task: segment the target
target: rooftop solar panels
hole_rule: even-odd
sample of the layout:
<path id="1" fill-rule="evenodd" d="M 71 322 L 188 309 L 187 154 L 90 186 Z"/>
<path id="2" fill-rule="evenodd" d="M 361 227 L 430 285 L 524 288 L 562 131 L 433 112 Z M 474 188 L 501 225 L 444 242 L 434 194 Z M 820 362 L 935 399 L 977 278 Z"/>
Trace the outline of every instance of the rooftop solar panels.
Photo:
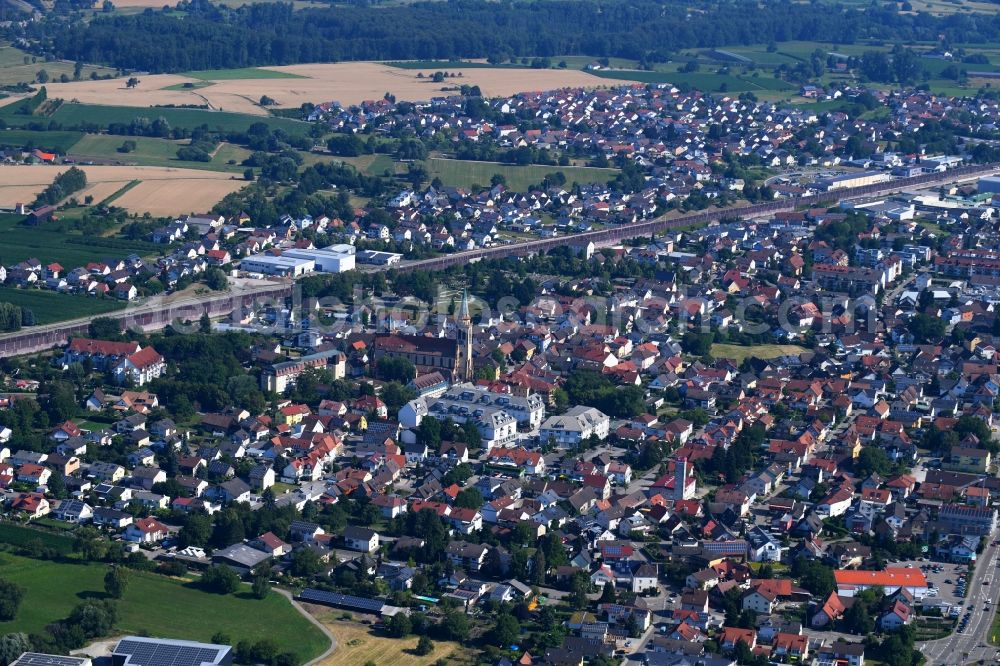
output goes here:
<path id="1" fill-rule="evenodd" d="M 52 655 L 39 653 L 27 652 L 21 655 L 18 659 L 11 663 L 11 666 L 87 666 L 92 663 L 90 659 L 86 658 Z"/>
<path id="2" fill-rule="evenodd" d="M 128 637 L 119 642 L 113 653 L 113 664 L 125 666 L 212 666 L 231 664 L 231 648 L 227 646 L 166 639 L 151 639 L 135 637 Z"/>
<path id="3" fill-rule="evenodd" d="M 301 600 L 309 602 L 322 604 L 374 614 L 381 614 L 385 605 L 383 601 L 307 588 L 298 596 Z"/>

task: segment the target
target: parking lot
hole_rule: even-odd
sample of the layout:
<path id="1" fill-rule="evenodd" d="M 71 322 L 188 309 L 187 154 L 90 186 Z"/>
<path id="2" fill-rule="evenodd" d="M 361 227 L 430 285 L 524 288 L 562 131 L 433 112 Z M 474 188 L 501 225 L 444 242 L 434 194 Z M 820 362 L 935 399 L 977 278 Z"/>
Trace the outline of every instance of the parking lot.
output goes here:
<path id="1" fill-rule="evenodd" d="M 953 605 L 962 605 L 964 601 L 964 596 L 961 591 L 968 569 L 966 565 L 926 560 L 922 561 L 901 561 L 897 563 L 887 563 L 891 567 L 910 567 L 920 569 L 924 573 L 930 589 L 929 598 Z"/>

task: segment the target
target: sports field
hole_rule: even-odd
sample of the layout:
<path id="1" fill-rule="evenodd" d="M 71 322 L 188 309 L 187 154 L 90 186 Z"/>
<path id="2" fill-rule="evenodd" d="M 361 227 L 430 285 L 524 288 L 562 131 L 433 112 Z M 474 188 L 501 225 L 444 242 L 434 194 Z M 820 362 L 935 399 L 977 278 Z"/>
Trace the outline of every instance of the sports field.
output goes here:
<path id="1" fill-rule="evenodd" d="M 303 662 L 322 653 L 329 646 L 323 634 L 297 612 L 283 596 L 273 593 L 264 600 L 253 599 L 248 590 L 232 595 L 221 595 L 204 592 L 191 583 L 154 574 L 132 571 L 127 592 L 118 603 L 120 620 L 116 629 L 121 633 L 207 641 L 217 632 L 227 633 L 235 643 L 243 639 L 255 641 L 265 636 L 274 640 L 282 651 L 292 651 Z M 42 631 L 46 624 L 66 617 L 73 607 L 87 599 L 104 598 L 103 577 L 107 570 L 107 565 L 41 561 L 0 553 L 0 575 L 24 587 L 27 592 L 14 622 L 0 623 L 0 633 Z"/>

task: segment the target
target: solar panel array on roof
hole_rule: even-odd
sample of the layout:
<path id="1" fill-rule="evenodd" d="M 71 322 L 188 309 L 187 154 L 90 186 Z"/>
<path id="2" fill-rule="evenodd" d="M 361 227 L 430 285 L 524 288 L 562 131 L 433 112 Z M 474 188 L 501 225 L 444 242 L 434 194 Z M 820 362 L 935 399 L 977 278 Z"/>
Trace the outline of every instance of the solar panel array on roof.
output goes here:
<path id="1" fill-rule="evenodd" d="M 167 639 L 151 639 L 130 637 L 121 640 L 113 651 L 114 663 L 130 666 L 211 666 L 231 662 L 228 657 L 232 649 L 228 646 Z"/>
<path id="2" fill-rule="evenodd" d="M 367 613 L 380 614 L 385 605 L 383 601 L 307 588 L 298 597 L 305 601 L 352 609 Z"/>
<path id="3" fill-rule="evenodd" d="M 77 657 L 53 655 L 40 653 L 26 652 L 21 655 L 18 659 L 11 663 L 11 666 L 87 666 L 92 663 L 90 659 Z"/>

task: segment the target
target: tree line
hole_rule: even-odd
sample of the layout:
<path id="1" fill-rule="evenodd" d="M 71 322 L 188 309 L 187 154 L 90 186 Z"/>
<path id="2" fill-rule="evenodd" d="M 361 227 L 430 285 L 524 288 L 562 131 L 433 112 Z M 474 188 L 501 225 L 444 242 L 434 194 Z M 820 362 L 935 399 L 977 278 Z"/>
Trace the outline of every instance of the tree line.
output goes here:
<path id="1" fill-rule="evenodd" d="M 0 302 L 0 331 L 7 332 L 20 330 L 21 326 L 31 326 L 35 324 L 35 320 L 34 313 L 29 309 L 6 302 Z"/>
<path id="2" fill-rule="evenodd" d="M 100 15 L 88 22 L 71 22 L 57 18 L 25 28 L 44 53 L 71 60 L 105 63 L 118 68 L 159 72 L 350 60 L 443 59 L 486 57 L 496 63 L 523 56 L 544 57 L 574 54 L 623 57 L 650 62 L 663 62 L 679 49 L 798 40 L 850 43 L 864 39 L 903 41 L 944 39 L 966 43 L 983 43 L 1000 37 L 1000 25 L 993 16 L 982 14 L 941 16 L 902 14 L 893 5 L 855 8 L 819 3 L 727 1 L 713 3 L 693 12 L 676 0 L 648 0 L 600 2 L 589 0 L 513 1 L 499 4 L 482 0 L 457 0 L 449 3 L 423 2 L 371 10 L 350 5 L 293 12 L 292 4 L 256 4 L 233 9 L 201 0 L 179 3 L 184 15 L 148 10 L 140 15 Z"/>
<path id="3" fill-rule="evenodd" d="M 69 196 L 86 188 L 87 184 L 86 172 L 76 167 L 71 167 L 70 169 L 57 175 L 52 184 L 46 187 L 37 197 L 35 203 L 36 208 L 43 205 L 54 205 Z"/>

